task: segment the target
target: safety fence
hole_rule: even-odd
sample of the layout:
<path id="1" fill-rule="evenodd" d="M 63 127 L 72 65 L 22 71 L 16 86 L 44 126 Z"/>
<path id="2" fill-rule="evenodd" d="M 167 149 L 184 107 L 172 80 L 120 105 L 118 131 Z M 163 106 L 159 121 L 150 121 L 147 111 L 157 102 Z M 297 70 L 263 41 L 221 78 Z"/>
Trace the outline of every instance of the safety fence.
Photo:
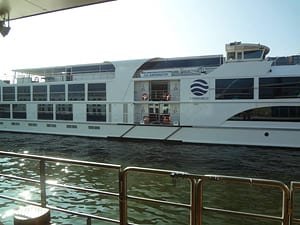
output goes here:
<path id="1" fill-rule="evenodd" d="M 16 175 L 9 169 L 2 169 L 0 176 L 2 180 L 16 180 L 33 184 L 38 186 L 38 199 L 32 200 L 7 195 L 4 191 L 0 189 L 0 198 L 19 204 L 42 206 L 48 209 L 84 219 L 87 225 L 101 223 L 126 225 L 131 224 L 188 224 L 192 225 L 213 224 L 236 224 L 241 224 L 238 222 L 243 220 L 244 224 L 280 224 L 285 225 L 300 224 L 300 220 L 297 216 L 297 207 L 300 197 L 297 198 L 297 192 L 300 188 L 300 182 L 291 182 L 290 187 L 279 181 L 273 180 L 213 175 L 200 175 L 176 171 L 135 167 L 129 167 L 123 168 L 119 165 L 83 161 L 8 152 L 0 151 L 1 157 L 19 160 L 28 160 L 36 162 L 38 172 L 32 177 Z M 80 185 L 63 183 L 65 174 L 61 175 L 61 182 L 52 182 L 54 169 L 62 164 L 74 165 L 83 168 L 99 169 L 101 179 L 113 184 L 117 187 L 113 188 L 110 184 L 101 183 L 101 188 L 95 188 L 89 181 L 87 186 L 84 179 L 80 179 Z M 95 203 L 95 207 L 103 209 L 93 213 L 84 212 L 83 207 L 78 207 L 73 210 L 69 207 L 60 207 L 60 204 L 54 204 L 53 198 L 60 198 L 52 195 L 50 190 L 54 187 L 87 193 L 93 196 L 99 196 L 100 201 Z M 107 198 L 116 203 L 114 207 L 111 203 L 107 208 Z M 73 202 L 84 205 L 85 201 L 75 200 Z M 107 211 L 114 211 L 107 214 L 101 212 Z M 94 174 L 89 176 L 98 176 Z M 113 179 L 102 178 L 105 177 Z"/>

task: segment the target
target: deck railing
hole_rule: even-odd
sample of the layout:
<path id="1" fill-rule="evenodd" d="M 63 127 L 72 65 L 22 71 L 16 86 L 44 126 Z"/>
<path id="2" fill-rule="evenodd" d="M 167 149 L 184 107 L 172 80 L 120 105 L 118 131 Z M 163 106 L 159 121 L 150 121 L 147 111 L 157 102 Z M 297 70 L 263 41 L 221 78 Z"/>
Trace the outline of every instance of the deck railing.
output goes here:
<path id="1" fill-rule="evenodd" d="M 40 200 L 36 202 L 0 194 L 0 198 L 7 199 L 17 203 L 28 204 L 49 208 L 51 210 L 85 218 L 87 225 L 91 225 L 93 219 L 123 225 L 134 224 L 140 220 L 135 220 L 134 215 L 130 215 L 132 204 L 136 209 L 138 201 L 144 207 L 139 210 L 143 212 L 144 208 L 147 204 L 156 205 L 160 208 L 167 207 L 181 211 L 187 211 L 188 216 L 188 221 L 183 224 L 198 225 L 203 224 L 203 215 L 208 213 L 237 218 L 241 219 L 244 218 L 261 221 L 272 222 L 283 225 L 300 224 L 300 219 L 293 213 L 296 207 L 296 190 L 300 188 L 300 182 L 291 182 L 290 188 L 283 183 L 275 180 L 257 179 L 239 177 L 212 175 L 200 175 L 176 171 L 135 167 L 131 167 L 123 168 L 119 165 L 83 161 L 16 153 L 0 151 L 1 158 L 17 158 L 33 160 L 38 162 L 39 179 L 34 179 L 23 177 L 1 172 L 0 177 L 3 179 L 10 179 L 24 181 L 39 185 Z M 119 210 L 117 218 L 111 218 L 62 208 L 48 204 L 48 198 L 46 190 L 51 186 L 66 188 L 78 191 L 97 194 L 101 196 L 106 196 L 117 199 Z M 60 184 L 49 182 L 47 179 L 50 170 L 48 167 L 50 163 L 59 163 L 106 169 L 116 174 L 118 178 L 118 191 L 105 191 L 73 185 Z M 144 189 L 150 189 L 145 183 L 135 184 L 141 181 L 140 177 L 144 177 L 143 181 L 147 181 L 159 177 L 163 177 L 163 182 L 174 181 L 174 186 L 160 182 L 152 183 L 152 187 L 159 193 L 160 189 L 169 189 L 172 193 L 168 196 L 162 196 L 159 194 L 155 197 L 151 196 L 138 196 Z M 270 202 L 271 193 L 276 192 L 279 197 L 277 203 L 276 212 L 270 211 L 269 206 L 274 204 L 274 201 L 265 208 L 262 206 L 263 201 Z M 234 208 L 235 202 L 237 198 L 242 198 L 242 203 L 254 202 L 257 207 L 248 210 L 243 207 Z M 218 206 L 220 198 L 229 201 L 223 206 Z M 183 200 L 179 199 L 182 196 L 188 196 Z M 176 185 L 179 179 L 181 185 Z M 175 216 L 178 211 L 174 211 Z M 173 193 L 170 189 L 174 189 Z M 253 212 L 258 210 L 261 212 Z"/>

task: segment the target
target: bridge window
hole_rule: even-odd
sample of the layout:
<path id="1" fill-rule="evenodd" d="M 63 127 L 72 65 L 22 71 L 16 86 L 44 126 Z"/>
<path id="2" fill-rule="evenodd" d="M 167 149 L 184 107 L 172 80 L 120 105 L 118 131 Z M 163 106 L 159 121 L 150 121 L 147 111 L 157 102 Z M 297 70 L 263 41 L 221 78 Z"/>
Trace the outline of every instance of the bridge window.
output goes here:
<path id="1" fill-rule="evenodd" d="M 262 52 L 263 54 L 262 50 L 254 50 L 252 51 L 245 51 L 244 54 L 244 59 L 258 59 L 262 57 Z"/>
<path id="2" fill-rule="evenodd" d="M 290 98 L 300 98 L 300 77 L 273 77 L 271 78 L 260 78 L 259 81 L 259 98 L 262 99 L 269 99 Z"/>
<path id="3" fill-rule="evenodd" d="M 227 55 L 227 59 L 230 60 L 234 60 L 235 58 L 235 52 L 228 52 Z"/>
<path id="4" fill-rule="evenodd" d="M 224 100 L 243 99 L 253 99 L 254 97 L 253 84 L 254 86 L 254 79 L 252 78 L 242 78 L 240 79 L 216 79 L 215 89 L 215 93 L 216 99 Z"/>
<path id="5" fill-rule="evenodd" d="M 266 107 L 251 109 L 237 114 L 228 120 L 233 120 L 238 121 L 242 120 L 255 121 L 266 121 L 287 122 L 300 122 L 300 106 L 275 106 L 271 107 Z"/>

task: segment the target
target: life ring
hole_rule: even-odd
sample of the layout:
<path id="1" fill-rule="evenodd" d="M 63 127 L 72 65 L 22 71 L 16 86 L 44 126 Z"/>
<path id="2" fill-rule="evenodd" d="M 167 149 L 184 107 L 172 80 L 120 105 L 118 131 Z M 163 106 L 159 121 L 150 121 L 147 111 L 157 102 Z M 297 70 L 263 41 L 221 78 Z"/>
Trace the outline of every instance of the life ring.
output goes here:
<path id="1" fill-rule="evenodd" d="M 168 92 L 165 96 L 164 94 L 164 100 L 166 101 L 170 101 L 171 97 L 171 96 Z"/>
<path id="2" fill-rule="evenodd" d="M 147 93 L 143 93 L 142 98 L 142 100 L 146 101 L 147 99 L 148 101 L 148 97 Z"/>

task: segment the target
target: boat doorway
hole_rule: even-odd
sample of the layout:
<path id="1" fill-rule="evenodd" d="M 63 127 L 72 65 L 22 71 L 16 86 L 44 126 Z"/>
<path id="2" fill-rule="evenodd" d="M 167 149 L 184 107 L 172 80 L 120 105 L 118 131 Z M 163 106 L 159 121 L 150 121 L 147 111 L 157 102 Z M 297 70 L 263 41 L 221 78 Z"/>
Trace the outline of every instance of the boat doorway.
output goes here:
<path id="1" fill-rule="evenodd" d="M 170 105 L 168 104 L 160 104 L 156 103 L 158 104 L 149 104 L 149 123 L 152 124 L 170 124 L 171 119 L 170 116 Z"/>
<path id="2" fill-rule="evenodd" d="M 168 101 L 170 100 L 168 96 L 169 96 L 169 81 L 151 81 L 150 85 L 151 99 L 153 101 Z"/>

